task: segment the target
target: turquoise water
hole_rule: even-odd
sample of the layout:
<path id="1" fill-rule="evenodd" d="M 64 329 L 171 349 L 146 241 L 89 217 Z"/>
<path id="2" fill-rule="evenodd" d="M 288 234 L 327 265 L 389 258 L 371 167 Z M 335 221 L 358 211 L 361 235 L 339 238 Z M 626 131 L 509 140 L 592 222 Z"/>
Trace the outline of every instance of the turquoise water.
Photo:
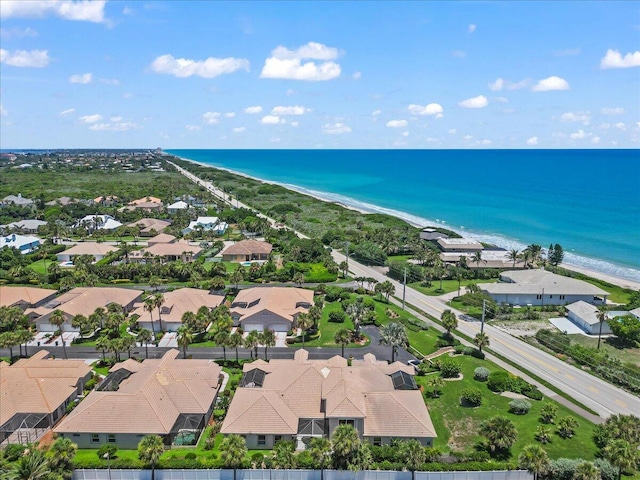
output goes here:
<path id="1" fill-rule="evenodd" d="M 476 238 L 507 247 L 521 247 L 532 242 L 547 246 L 551 243 L 560 243 L 567 253 L 565 262 L 640 281 L 640 156 L 637 150 L 372 150 L 169 150 L 173 155 L 276 182 L 329 199 L 368 210 L 393 213 L 421 225 L 438 223 Z"/>

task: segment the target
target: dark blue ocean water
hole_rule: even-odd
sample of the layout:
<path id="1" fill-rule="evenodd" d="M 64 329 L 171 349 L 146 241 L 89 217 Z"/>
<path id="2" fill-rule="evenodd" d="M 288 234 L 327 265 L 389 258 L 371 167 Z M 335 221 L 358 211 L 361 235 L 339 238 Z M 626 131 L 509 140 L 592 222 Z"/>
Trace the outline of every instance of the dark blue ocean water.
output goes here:
<path id="1" fill-rule="evenodd" d="M 552 243 L 561 243 L 567 253 L 565 262 L 640 281 L 640 152 L 636 150 L 274 150 L 171 150 L 167 152 L 191 160 L 291 186 L 336 201 L 369 210 L 393 213 L 419 224 L 441 223 L 452 229 L 465 231 L 471 236 L 507 247 L 538 243 L 545 247 Z"/>

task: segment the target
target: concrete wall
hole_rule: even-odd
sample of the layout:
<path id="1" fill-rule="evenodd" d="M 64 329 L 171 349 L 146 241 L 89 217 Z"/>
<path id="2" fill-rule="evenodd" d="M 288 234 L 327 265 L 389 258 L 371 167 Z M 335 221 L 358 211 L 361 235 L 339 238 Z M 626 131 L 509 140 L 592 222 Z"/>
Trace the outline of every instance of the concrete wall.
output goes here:
<path id="1" fill-rule="evenodd" d="M 541 293 L 535 294 L 492 294 L 488 294 L 498 303 L 504 303 L 512 305 L 518 305 L 523 306 L 530 305 L 534 306 L 553 305 L 567 305 L 581 300 L 591 304 L 598 305 L 602 304 L 602 302 L 594 299 L 596 298 L 591 295 L 551 295 L 547 294 L 541 295 Z M 544 298 L 538 298 L 542 296 Z"/>
<path id="2" fill-rule="evenodd" d="M 265 445 L 258 445 L 258 439 L 259 435 L 252 434 L 245 436 L 245 442 L 248 449 L 273 449 L 276 442 L 275 437 L 277 436 L 272 434 L 265 435 Z M 282 441 L 291 441 L 295 438 L 291 435 L 280 435 Z"/>
<path id="3" fill-rule="evenodd" d="M 108 443 L 108 433 L 97 433 L 99 441 L 93 442 L 91 433 L 58 433 L 58 437 L 68 438 L 78 445 L 79 448 L 84 449 L 96 449 L 105 444 Z M 137 449 L 138 444 L 144 436 L 143 434 L 115 434 L 115 444 L 120 449 Z"/>
<path id="4" fill-rule="evenodd" d="M 404 438 L 400 437 L 381 437 L 382 445 L 390 445 L 393 440 L 400 440 L 402 441 L 411 439 L 415 439 L 419 441 L 423 446 L 433 446 L 433 438 L 427 437 L 423 437 L 419 438 L 415 437 Z M 364 440 L 368 441 L 369 443 L 373 444 L 376 437 L 364 437 Z"/>

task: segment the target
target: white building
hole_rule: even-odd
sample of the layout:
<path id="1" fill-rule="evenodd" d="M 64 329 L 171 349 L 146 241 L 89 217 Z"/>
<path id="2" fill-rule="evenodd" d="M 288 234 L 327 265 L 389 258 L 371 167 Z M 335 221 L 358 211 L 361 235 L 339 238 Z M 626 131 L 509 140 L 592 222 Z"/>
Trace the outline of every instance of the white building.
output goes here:
<path id="1" fill-rule="evenodd" d="M 169 214 L 174 214 L 180 211 L 190 208 L 190 205 L 186 202 L 181 200 L 167 206 L 167 210 Z"/>
<path id="2" fill-rule="evenodd" d="M 210 231 L 214 230 L 219 234 L 223 234 L 227 227 L 227 224 L 223 222 L 219 222 L 219 217 L 198 217 L 195 221 L 191 221 L 188 227 L 182 230 L 182 234 L 185 235 L 194 231 L 199 228 L 205 231 Z"/>
<path id="3" fill-rule="evenodd" d="M 483 245 L 477 240 L 469 238 L 445 238 L 439 237 L 436 242 L 443 252 L 470 252 L 472 253 L 483 250 Z"/>
<path id="4" fill-rule="evenodd" d="M 10 223 L 3 227 L 10 229 L 21 230 L 27 233 L 37 233 L 39 227 L 47 225 L 47 222 L 35 219 L 28 219 Z"/>
<path id="5" fill-rule="evenodd" d="M 112 216 L 108 215 L 87 215 L 78 221 L 75 225 L 75 227 L 83 227 L 90 231 L 99 230 L 113 230 L 123 225 L 122 223 L 115 220 Z"/>
<path id="6" fill-rule="evenodd" d="M 20 251 L 20 253 L 25 254 L 31 253 L 37 249 L 40 245 L 42 241 L 38 238 L 33 236 L 26 236 L 15 234 L 11 234 L 0 237 L 0 248 L 14 248 Z"/>
<path id="7" fill-rule="evenodd" d="M 594 335 L 598 335 L 600 331 L 600 322 L 597 317 L 598 310 L 596 306 L 583 301 L 579 301 L 566 306 L 567 314 L 567 318 L 587 333 Z M 602 325 L 601 334 L 611 334 L 612 332 L 609 325 L 608 320 L 605 320 Z M 610 321 L 613 317 L 608 314 L 608 318 Z"/>

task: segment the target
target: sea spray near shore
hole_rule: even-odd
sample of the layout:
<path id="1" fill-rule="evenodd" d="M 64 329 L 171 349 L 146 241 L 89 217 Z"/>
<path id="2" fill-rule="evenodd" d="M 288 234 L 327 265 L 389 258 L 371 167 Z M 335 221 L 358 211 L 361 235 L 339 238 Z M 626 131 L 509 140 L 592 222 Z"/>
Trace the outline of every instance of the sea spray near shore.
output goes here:
<path id="1" fill-rule="evenodd" d="M 632 151 L 601 151 L 600 155 L 612 155 L 608 160 L 608 169 L 617 172 L 626 167 L 630 168 L 629 175 L 623 178 L 611 174 L 617 181 L 611 184 L 617 194 L 611 195 L 611 189 L 592 190 L 592 184 L 572 185 L 562 175 L 577 165 L 565 165 L 579 159 L 580 170 L 572 178 L 579 181 L 591 167 L 590 163 L 602 163 L 602 158 L 590 151 L 582 155 L 580 151 L 533 151 L 534 155 L 556 156 L 547 162 L 557 176 L 542 185 L 523 182 L 510 189 L 510 178 L 521 180 L 522 172 L 509 163 L 510 175 L 500 170 L 500 163 L 505 155 L 520 156 L 533 153 L 528 151 L 463 151 L 417 152 L 400 152 L 405 157 L 409 154 L 424 161 L 434 156 L 445 163 L 452 154 L 464 168 L 479 162 L 485 170 L 493 170 L 497 181 L 487 185 L 486 176 L 470 188 L 465 178 L 476 178 L 474 169 L 463 168 L 463 186 L 443 188 L 452 181 L 434 181 L 444 170 L 429 164 L 426 169 L 416 163 L 395 161 L 389 174 L 369 159 L 373 156 L 394 158 L 399 152 L 390 151 L 268 151 L 171 150 L 167 152 L 199 164 L 223 169 L 238 174 L 281 185 L 286 188 L 362 211 L 394 215 L 418 226 L 436 224 L 500 247 L 521 249 L 529 243 L 540 243 L 545 247 L 551 242 L 564 244 L 567 263 L 622 278 L 640 281 L 640 221 L 638 199 L 629 194 L 634 179 L 640 181 L 640 174 L 632 161 Z M 406 169 L 417 168 L 416 175 L 406 178 L 410 185 L 405 190 L 397 188 L 403 177 L 397 172 L 403 165 Z M 438 191 L 422 203 L 414 191 L 421 188 Z M 331 169 L 348 159 L 353 160 L 350 168 L 336 176 Z M 539 219 L 535 215 L 539 203 L 551 210 Z M 607 258 L 607 245 L 617 246 L 617 258 Z M 564 211 L 566 217 L 562 223 L 554 217 L 554 211 Z M 513 226 L 522 230 L 515 235 L 506 226 L 514 218 Z M 607 176 L 598 175 L 597 185 L 606 185 Z M 505 219 L 505 228 L 499 228 L 495 219 Z M 577 247 L 597 247 L 585 254 Z M 604 191 L 601 206 L 596 200 L 600 191 Z M 425 172 L 433 174 L 425 181 L 420 181 Z M 487 195 L 487 187 L 493 186 L 496 192 Z M 368 164 L 363 173 L 359 171 L 364 162 Z M 428 209 L 438 214 L 423 215 Z M 465 212 L 475 208 L 475 215 Z M 538 169 L 545 170 L 544 162 Z M 523 160 L 531 163 L 532 157 Z M 550 239 L 547 243 L 539 237 Z"/>

